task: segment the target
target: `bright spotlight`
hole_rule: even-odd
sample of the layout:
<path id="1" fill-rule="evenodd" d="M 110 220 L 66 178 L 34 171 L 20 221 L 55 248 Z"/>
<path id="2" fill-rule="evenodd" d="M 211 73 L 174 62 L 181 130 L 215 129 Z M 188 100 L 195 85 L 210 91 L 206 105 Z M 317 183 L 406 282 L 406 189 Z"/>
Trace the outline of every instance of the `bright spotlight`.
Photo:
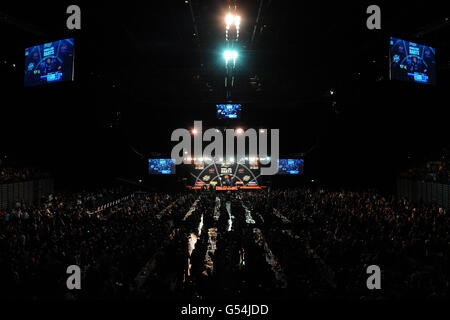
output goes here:
<path id="1" fill-rule="evenodd" d="M 227 64 L 230 59 L 233 59 L 234 61 L 235 62 L 238 55 L 237 51 L 233 51 L 227 50 L 224 52 L 224 57 Z"/>
<path id="2" fill-rule="evenodd" d="M 225 19 L 227 26 L 228 26 L 232 24 L 234 20 L 234 16 L 231 14 L 227 14 L 227 15 Z"/>
<path id="3" fill-rule="evenodd" d="M 236 27 L 239 27 L 241 19 L 240 16 L 235 16 L 234 18 L 234 22 Z"/>
<path id="4" fill-rule="evenodd" d="M 193 128 L 195 129 L 192 129 L 192 134 L 197 134 L 197 129 Z"/>
<path id="5" fill-rule="evenodd" d="M 229 60 L 230 59 L 232 58 L 232 52 L 228 50 L 227 49 L 224 53 L 224 57 L 227 64 Z"/>
<path id="6" fill-rule="evenodd" d="M 237 134 L 241 134 L 245 131 L 241 128 L 237 128 L 236 131 Z"/>

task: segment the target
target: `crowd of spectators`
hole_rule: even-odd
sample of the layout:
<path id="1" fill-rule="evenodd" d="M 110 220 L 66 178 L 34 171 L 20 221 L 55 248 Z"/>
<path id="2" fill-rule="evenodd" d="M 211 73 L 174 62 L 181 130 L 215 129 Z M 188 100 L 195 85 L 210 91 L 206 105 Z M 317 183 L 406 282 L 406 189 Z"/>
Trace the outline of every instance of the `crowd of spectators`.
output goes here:
<path id="1" fill-rule="evenodd" d="M 33 168 L 24 168 L 4 167 L 0 166 L 0 184 L 5 183 L 21 182 L 24 181 L 31 180 L 42 175 L 42 173 Z"/>
<path id="2" fill-rule="evenodd" d="M 418 164 L 413 165 L 408 169 L 401 173 L 401 177 L 417 181 L 428 182 L 432 182 L 444 184 L 450 184 L 450 148 L 443 148 L 439 154 L 433 157 L 429 157 L 426 161 L 422 161 Z"/>
<path id="3" fill-rule="evenodd" d="M 405 199 L 387 198 L 375 193 L 339 192 L 314 191 L 307 189 L 295 189 L 268 193 L 248 194 L 249 202 L 254 203 L 254 210 L 263 212 L 268 222 L 263 229 L 272 249 L 279 258 L 280 262 L 285 268 L 291 286 L 298 295 L 299 289 L 307 297 L 337 297 L 361 299 L 366 298 L 448 297 L 450 293 L 450 216 L 445 209 L 434 206 L 415 207 Z M 366 286 L 366 268 L 370 265 L 378 265 L 382 271 L 383 290 L 369 291 Z M 291 222 L 286 224 L 274 215 L 269 215 L 275 209 Z"/>
<path id="4" fill-rule="evenodd" d="M 264 249 L 260 247 L 253 233 L 254 224 L 248 224 L 245 217 L 245 212 L 240 198 L 240 194 L 234 193 L 223 194 L 205 191 L 201 196 L 195 210 L 182 225 L 183 240 L 193 236 L 197 239 L 193 250 L 190 256 L 190 272 L 185 278 L 185 283 L 182 287 L 184 297 L 195 297 L 201 299 L 218 299 L 271 297 L 276 294 L 277 284 L 270 266 L 266 261 Z M 219 216 L 217 221 L 214 217 L 216 202 L 220 198 Z M 212 245 L 209 233 L 210 229 L 214 229 L 214 250 L 210 250 Z M 206 258 L 207 254 L 211 261 L 209 265 Z"/>
<path id="5" fill-rule="evenodd" d="M 373 192 L 364 193 L 316 191 L 300 188 L 288 190 L 279 190 L 224 194 L 207 192 L 202 194 L 194 212 L 180 226 L 180 245 L 189 243 L 188 239 L 194 235 L 196 240 L 195 247 L 190 256 L 190 273 L 184 276 L 183 295 L 201 298 L 243 298 L 247 297 L 284 298 L 398 299 L 405 298 L 448 298 L 450 286 L 450 217 L 445 209 L 433 206 L 416 207 L 404 199 L 388 198 Z M 369 265 L 378 265 L 382 271 L 382 290 L 368 290 L 366 283 L 369 276 L 366 271 Z M 275 258 L 274 265 L 279 266 L 287 281 L 287 287 L 283 287 L 268 259 L 269 254 L 260 243 L 265 240 Z M 215 252 L 209 255 L 213 263 L 213 268 L 207 267 L 207 255 L 211 245 L 207 233 L 210 228 L 217 229 Z M 212 217 L 217 197 L 221 199 L 220 216 L 217 221 Z M 186 263 L 179 263 L 179 274 L 187 271 Z M 255 237 L 254 229 L 260 230 L 265 239 Z M 250 208 L 252 219 L 246 219 L 245 208 Z M 228 207 L 232 215 L 231 229 Z"/>
<path id="6" fill-rule="evenodd" d="M 431 206 L 414 206 L 405 199 L 387 198 L 375 193 L 337 192 L 296 188 L 297 189 L 220 192 L 209 190 L 178 194 L 138 193 L 100 212 L 93 210 L 99 205 L 92 200 L 123 197 L 123 192 L 104 190 L 100 192 L 48 197 L 37 206 L 19 205 L 6 215 L 0 215 L 0 268 L 1 296 L 9 298 L 31 298 L 91 299 L 100 298 L 142 298 L 146 299 L 177 298 L 207 299 L 214 298 L 342 298 L 351 299 L 442 298 L 450 295 L 450 215 L 442 208 Z M 82 268 L 82 290 L 66 290 L 66 267 L 75 264 Z M 377 264 L 382 270 L 382 290 L 368 290 L 366 267 Z"/>
<path id="7" fill-rule="evenodd" d="M 434 182 L 444 184 L 450 184 L 450 162 L 443 160 L 439 160 L 437 161 L 428 161 L 424 166 L 412 168 L 405 172 L 401 174 L 401 177 L 411 179 L 417 181 L 430 182 Z"/>
<path id="8" fill-rule="evenodd" d="M 104 190 L 97 193 L 89 193 L 66 195 L 51 195 L 38 205 L 30 205 L 18 203 L 16 207 L 0 214 L 0 273 L 1 281 L 0 296 L 13 299 L 18 298 L 32 299 L 59 298 L 77 299 L 107 297 L 120 297 L 128 294 L 132 280 L 150 254 L 157 249 L 166 231 L 163 224 L 158 224 L 155 213 L 160 212 L 173 199 L 169 195 L 157 194 L 131 195 L 125 200 L 101 211 L 95 210 L 92 200 L 123 197 L 123 193 L 117 190 Z M 66 270 L 69 265 L 78 265 L 82 270 L 84 291 L 69 291 L 65 285 L 67 277 Z"/>

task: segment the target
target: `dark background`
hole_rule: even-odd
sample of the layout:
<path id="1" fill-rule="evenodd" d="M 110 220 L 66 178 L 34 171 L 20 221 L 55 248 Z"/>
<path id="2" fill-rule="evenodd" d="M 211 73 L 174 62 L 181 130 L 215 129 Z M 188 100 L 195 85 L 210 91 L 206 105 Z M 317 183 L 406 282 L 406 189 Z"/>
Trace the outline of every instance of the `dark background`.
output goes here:
<path id="1" fill-rule="evenodd" d="M 0 12 L 1 153 L 24 165 L 35 165 L 53 173 L 59 186 L 78 188 L 105 184 L 116 177 L 150 180 L 163 178 L 146 175 L 146 158 L 171 155 L 170 135 L 175 128 L 192 128 L 194 120 L 203 120 L 204 127 L 223 125 L 215 117 L 215 104 L 225 102 L 223 49 L 225 36 L 224 18 L 227 1 L 130 1 L 114 3 L 103 1 L 48 2 L 39 1 L 13 5 L 11 1 L 2 1 Z M 233 101 L 242 104 L 242 118 L 231 123 L 231 127 L 280 129 L 282 155 L 305 153 L 305 180 L 315 179 L 328 187 L 371 188 L 392 192 L 397 174 L 409 165 L 449 144 L 447 117 L 450 59 L 448 14 L 442 1 L 379 2 L 382 20 L 381 30 L 367 30 L 366 25 L 368 1 L 350 2 L 245 0 L 236 2 L 242 19 L 238 63 Z M 68 37 L 75 37 L 75 81 L 30 88 L 23 88 L 24 48 Z M 435 47 L 437 58 L 437 86 L 390 81 L 388 77 L 388 47 L 390 35 Z M 81 30 L 66 30 L 66 7 L 77 3 L 81 8 Z M 286 177 L 290 183 L 304 178 Z"/>

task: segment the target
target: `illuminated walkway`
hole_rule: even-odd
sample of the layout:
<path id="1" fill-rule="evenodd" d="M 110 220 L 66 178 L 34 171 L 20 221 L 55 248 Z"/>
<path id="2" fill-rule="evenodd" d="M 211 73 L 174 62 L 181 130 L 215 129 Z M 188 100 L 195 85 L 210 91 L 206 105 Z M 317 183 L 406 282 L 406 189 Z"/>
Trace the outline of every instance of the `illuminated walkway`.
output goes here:
<path id="1" fill-rule="evenodd" d="M 231 202 L 229 201 L 227 201 L 225 206 L 227 211 L 229 215 L 228 226 L 227 231 L 231 231 L 232 227 L 232 223 L 233 223 L 234 216 L 232 216 L 231 211 Z"/>

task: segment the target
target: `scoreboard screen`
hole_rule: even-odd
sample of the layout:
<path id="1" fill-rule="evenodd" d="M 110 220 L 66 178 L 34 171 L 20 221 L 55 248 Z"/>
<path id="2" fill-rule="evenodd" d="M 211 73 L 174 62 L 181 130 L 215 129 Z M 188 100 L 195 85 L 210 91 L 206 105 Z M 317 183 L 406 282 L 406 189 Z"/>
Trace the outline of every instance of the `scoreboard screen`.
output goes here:
<path id="1" fill-rule="evenodd" d="M 218 104 L 217 107 L 217 117 L 220 119 L 236 119 L 239 117 L 241 110 L 241 104 Z"/>
<path id="2" fill-rule="evenodd" d="M 304 160 L 302 159 L 279 159 L 278 166 L 279 166 L 278 173 L 280 175 L 294 175 L 303 174 Z"/>
<path id="3" fill-rule="evenodd" d="M 431 47 L 391 37 L 390 40 L 390 79 L 428 84 L 436 84 L 436 68 L 435 49 Z"/>
<path id="4" fill-rule="evenodd" d="M 73 37 L 68 39 L 60 40 L 39 45 L 25 49 L 25 58 L 24 85 L 26 87 L 39 85 L 56 82 L 67 81 L 73 81 L 74 71 L 73 73 L 74 61 L 74 41 Z"/>
<path id="5" fill-rule="evenodd" d="M 149 159 L 148 162 L 148 170 L 149 174 L 153 175 L 164 174 L 175 174 L 176 172 L 175 160 L 173 159 Z"/>

